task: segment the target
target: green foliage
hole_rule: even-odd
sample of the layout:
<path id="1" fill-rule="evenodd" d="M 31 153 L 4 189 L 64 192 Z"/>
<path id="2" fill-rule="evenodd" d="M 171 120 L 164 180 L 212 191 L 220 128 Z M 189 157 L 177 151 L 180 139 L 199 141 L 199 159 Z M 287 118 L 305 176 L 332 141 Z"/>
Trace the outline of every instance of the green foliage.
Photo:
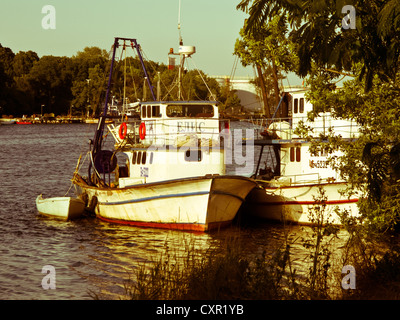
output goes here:
<path id="1" fill-rule="evenodd" d="M 308 295 L 314 299 L 326 299 L 330 297 L 329 274 L 331 266 L 332 247 L 331 242 L 337 237 L 338 227 L 332 224 L 331 217 L 331 213 L 327 210 L 326 205 L 327 197 L 324 188 L 320 186 L 318 196 L 312 196 L 315 203 L 309 210 L 308 216 L 311 223 L 311 227 L 312 233 L 310 238 L 303 240 L 303 246 L 310 251 L 309 256 L 311 263 L 309 269 L 309 275 L 306 281 L 308 285 Z"/>
<path id="2" fill-rule="evenodd" d="M 280 93 L 279 82 L 284 78 L 282 72 L 293 71 L 298 63 L 296 56 L 293 54 L 294 50 L 294 43 L 289 40 L 287 36 L 288 32 L 288 25 L 285 15 L 277 15 L 267 23 L 269 24 L 260 26 L 256 33 L 246 33 L 248 22 L 245 21 L 245 25 L 240 32 L 240 38 L 236 40 L 234 52 L 240 59 L 243 66 L 253 66 L 257 69 L 258 77 L 256 83 L 261 90 L 263 96 L 265 116 L 270 117 L 273 111 L 279 102 L 280 98 Z"/>
<path id="3" fill-rule="evenodd" d="M 14 54 L 11 49 L 0 46 L 0 113 L 15 116 L 39 114 L 43 108 L 43 113 L 67 114 L 71 110 L 74 114 L 83 115 L 96 115 L 103 106 L 110 65 L 110 55 L 104 50 L 97 47 L 86 47 L 71 58 L 66 57 L 44 56 L 39 58 L 36 53 L 31 51 Z M 145 100 L 152 100 L 148 86 L 145 79 L 140 60 L 117 50 L 119 55 L 115 65 L 112 82 L 112 95 L 119 104 L 126 98 L 128 103 Z M 220 93 L 219 85 L 216 80 L 208 77 L 201 71 L 189 71 L 184 73 L 182 80 L 184 98 L 188 100 L 196 100 L 219 99 Z M 178 70 L 167 70 L 167 66 L 150 61 L 145 61 L 145 65 L 156 94 L 157 80 L 160 84 L 160 98 L 166 100 L 174 100 L 178 98 L 176 82 Z M 202 80 L 206 80 L 207 86 Z"/>
<path id="4" fill-rule="evenodd" d="M 51 113 L 60 114 L 69 110 L 70 101 L 72 97 L 71 89 L 73 77 L 72 66 L 69 58 L 65 57 L 43 56 L 41 59 L 34 63 L 28 76 L 28 81 L 31 88 L 35 95 L 35 102 L 36 106 L 45 105 L 45 113 Z"/>
<path id="5" fill-rule="evenodd" d="M 397 82 L 391 82 L 382 81 L 377 75 L 373 79 L 370 90 L 366 92 L 364 90 L 366 79 L 361 82 L 358 78 L 345 82 L 341 88 L 336 88 L 332 83 L 333 78 L 325 71 L 316 72 L 310 77 L 309 82 L 311 89 L 307 97 L 314 106 L 314 110 L 308 117 L 312 119 L 320 113 L 330 111 L 333 117 L 340 119 L 351 119 L 360 125 L 360 136 L 355 140 L 351 141 L 344 139 L 329 131 L 325 137 L 312 137 L 312 132 L 307 132 L 307 128 L 299 128 L 297 132 L 301 133 L 314 143 L 313 150 L 324 150 L 328 152 L 340 151 L 342 156 L 332 157 L 330 165 L 338 170 L 343 178 L 349 182 L 351 190 L 357 189 L 363 192 L 364 198 L 359 201 L 359 209 L 369 226 L 382 231 L 395 230 L 399 218 L 398 211 L 399 206 L 398 198 L 400 171 L 400 88 Z"/>
<path id="6" fill-rule="evenodd" d="M 242 0 L 236 8 L 246 11 L 250 14 L 245 30 L 248 37 L 255 36 L 270 23 L 276 20 L 277 15 L 284 15 L 290 25 L 289 39 L 297 44 L 294 50 L 300 62 L 297 75 L 309 77 L 310 90 L 307 97 L 315 108 L 308 116 L 311 120 L 323 112 L 331 112 L 332 116 L 338 119 L 352 119 L 361 126 L 360 135 L 356 141 L 345 140 L 328 130 L 323 136 L 316 137 L 303 126 L 296 131 L 314 143 L 313 151 L 324 150 L 329 152 L 340 151 L 341 156 L 332 156 L 329 161 L 331 166 L 337 169 L 343 178 L 349 182 L 349 192 L 356 190 L 363 192 L 365 198 L 360 201 L 360 211 L 372 229 L 381 231 L 394 230 L 398 220 L 398 191 L 400 167 L 399 153 L 400 137 L 400 88 L 397 80 L 399 75 L 400 40 L 398 36 L 400 29 L 399 2 L 394 0 L 378 1 L 352 1 L 356 14 L 356 29 L 343 29 L 341 23 L 345 15 L 341 11 L 346 2 L 341 0 L 331 1 L 286 1 Z M 345 72 L 354 74 L 354 80 L 345 82 L 342 88 L 336 88 L 336 83 L 340 81 L 339 74 Z"/>
<path id="7" fill-rule="evenodd" d="M 290 37 L 293 42 L 298 43 L 296 52 L 301 62 L 297 71 L 300 76 L 305 76 L 311 73 L 313 62 L 321 66 L 341 71 L 353 71 L 356 64 L 361 63 L 360 79 L 365 79 L 365 89 L 370 89 L 374 76 L 378 76 L 382 81 L 395 80 L 400 52 L 399 47 L 400 40 L 398 36 L 400 30 L 399 5 L 397 0 L 352 1 L 356 14 L 356 29 L 349 29 L 345 30 L 341 28 L 341 23 L 344 16 L 341 12 L 343 6 L 350 3 L 342 0 L 331 1 L 299 0 L 270 1 L 262 0 L 242 0 L 236 8 L 250 12 L 246 29 L 247 33 L 256 34 L 263 28 L 264 24 L 270 22 L 278 15 L 282 14 L 286 15 L 291 27 Z"/>
<path id="8" fill-rule="evenodd" d="M 290 246 L 276 251 L 272 258 L 266 256 L 265 252 L 250 258 L 241 249 L 239 239 L 228 239 L 225 248 L 216 248 L 210 247 L 204 255 L 198 255 L 194 245 L 186 247 L 186 256 L 179 257 L 170 254 L 168 250 L 157 260 L 153 262 L 151 266 L 142 265 L 125 285 L 126 293 L 125 299 L 140 299 L 144 300 L 161 299 L 229 300 L 234 299 L 285 299 L 296 297 L 298 291 L 297 285 L 294 280 L 289 286 L 286 272 L 289 262 Z"/>

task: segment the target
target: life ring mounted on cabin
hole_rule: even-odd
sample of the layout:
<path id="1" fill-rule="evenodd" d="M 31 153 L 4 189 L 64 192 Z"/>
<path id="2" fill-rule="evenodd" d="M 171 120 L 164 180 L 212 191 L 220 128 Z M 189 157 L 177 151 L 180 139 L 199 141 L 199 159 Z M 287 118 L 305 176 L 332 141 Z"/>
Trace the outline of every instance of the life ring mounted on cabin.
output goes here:
<path id="1" fill-rule="evenodd" d="M 141 140 L 144 140 L 146 135 L 146 129 L 145 124 L 146 123 L 142 122 L 139 127 L 139 136 Z"/>
<path id="2" fill-rule="evenodd" d="M 127 134 L 127 125 L 124 121 L 120 126 L 119 131 L 119 136 L 121 140 L 124 140 Z"/>

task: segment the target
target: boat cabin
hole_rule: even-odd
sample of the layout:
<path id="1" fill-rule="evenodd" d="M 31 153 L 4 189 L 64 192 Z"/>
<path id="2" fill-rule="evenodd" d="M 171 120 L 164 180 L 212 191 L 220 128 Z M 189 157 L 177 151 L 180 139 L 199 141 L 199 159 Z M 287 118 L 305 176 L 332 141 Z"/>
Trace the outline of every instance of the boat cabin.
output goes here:
<path id="1" fill-rule="evenodd" d="M 306 99 L 306 90 L 299 90 L 284 93 L 281 100 L 280 104 L 275 112 L 275 117 L 269 121 L 267 132 L 262 139 L 255 141 L 255 144 L 261 146 L 261 151 L 256 170 L 255 176 L 261 179 L 270 180 L 274 178 L 274 181 L 288 185 L 309 184 L 317 183 L 320 181 L 325 181 L 332 182 L 341 180 L 339 174 L 328 163 L 328 154 L 312 154 L 310 151 L 311 142 L 305 140 L 294 133 L 294 130 L 301 124 L 311 128 L 309 135 L 316 137 L 324 136 L 330 132 L 345 139 L 356 139 L 359 135 L 359 127 L 353 120 L 339 119 L 332 118 L 330 111 L 321 113 L 312 121 L 308 119 L 308 113 L 313 111 L 313 105 Z M 269 155 L 267 159 L 274 159 L 265 162 L 265 168 L 261 168 L 262 153 L 265 149 Z M 287 117 L 277 118 L 280 114 L 287 115 Z M 340 156 L 339 152 L 334 155 Z M 279 108 L 283 109 L 280 113 Z"/>
<path id="2" fill-rule="evenodd" d="M 229 129 L 229 122 L 225 121 L 220 123 L 217 104 L 209 101 L 178 101 L 176 102 L 142 102 L 138 108 L 140 120 L 128 120 L 118 125 L 109 125 L 109 129 L 116 142 L 116 150 L 121 150 L 127 157 L 126 165 L 119 178 L 119 187 L 124 187 L 136 184 L 198 176 L 203 176 L 207 174 L 225 175 L 224 151 L 220 144 L 223 137 L 220 129 Z"/>
<path id="3" fill-rule="evenodd" d="M 344 138 L 356 138 L 359 134 L 359 127 L 354 121 L 345 119 L 334 119 L 332 116 L 330 111 L 322 112 L 316 117 L 312 121 L 308 119 L 308 114 L 313 111 L 313 106 L 306 96 L 307 90 L 300 89 L 302 90 L 284 92 L 280 102 L 275 111 L 273 118 L 268 123 L 268 128 L 269 136 L 281 139 L 296 139 L 300 137 L 293 132 L 300 124 L 313 128 L 310 134 L 316 137 L 322 134 L 327 134 L 331 129 L 336 135 L 340 135 Z"/>

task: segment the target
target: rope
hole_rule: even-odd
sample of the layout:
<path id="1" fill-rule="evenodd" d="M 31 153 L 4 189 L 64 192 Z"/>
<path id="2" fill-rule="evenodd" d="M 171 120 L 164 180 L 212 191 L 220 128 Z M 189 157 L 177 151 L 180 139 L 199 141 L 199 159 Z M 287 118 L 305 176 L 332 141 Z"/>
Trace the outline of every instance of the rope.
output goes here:
<path id="1" fill-rule="evenodd" d="M 201 78 L 208 90 L 210 94 L 210 97 L 214 99 L 215 101 L 216 99 L 216 98 L 212 92 L 211 91 L 209 87 L 203 77 L 201 73 L 197 67 L 191 55 L 190 57 L 192 60 L 196 70 L 197 70 Z"/>
<path id="2" fill-rule="evenodd" d="M 90 152 L 91 151 L 87 152 L 85 157 L 82 163 L 81 162 L 82 156 L 82 152 L 80 155 L 78 159 L 78 160 L 73 176 L 75 176 L 77 174 L 84 163 Z M 64 198 L 69 193 L 73 185 L 73 183 L 71 180 L 71 184 L 69 188 L 65 194 L 64 193 Z"/>

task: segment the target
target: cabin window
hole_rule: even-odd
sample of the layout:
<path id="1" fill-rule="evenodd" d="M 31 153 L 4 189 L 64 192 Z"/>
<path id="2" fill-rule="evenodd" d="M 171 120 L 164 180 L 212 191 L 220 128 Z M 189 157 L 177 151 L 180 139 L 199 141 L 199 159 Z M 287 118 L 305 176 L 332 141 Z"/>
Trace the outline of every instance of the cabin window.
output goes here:
<path id="1" fill-rule="evenodd" d="M 298 113 L 298 99 L 296 99 L 298 98 L 294 99 L 294 109 L 293 113 L 295 114 Z"/>
<path id="2" fill-rule="evenodd" d="M 144 118 L 146 118 L 146 106 L 142 106 L 142 113 L 141 117 Z"/>
<path id="3" fill-rule="evenodd" d="M 291 147 L 290 150 L 290 162 L 300 162 L 301 160 L 301 148 L 299 147 Z"/>
<path id="4" fill-rule="evenodd" d="M 149 162 L 151 165 L 153 162 L 153 153 L 150 153 L 150 157 Z"/>
<path id="5" fill-rule="evenodd" d="M 132 157 L 132 164 L 136 164 L 136 160 L 137 154 L 136 152 L 133 152 Z"/>
<path id="6" fill-rule="evenodd" d="M 200 150 L 192 150 L 190 149 L 185 152 L 185 161 L 194 162 L 201 162 L 202 160 L 202 151 Z"/>
<path id="7" fill-rule="evenodd" d="M 303 113 L 304 111 L 304 98 L 300 98 L 299 109 L 299 113 Z"/>
<path id="8" fill-rule="evenodd" d="M 137 155 L 136 164 L 140 164 L 141 162 L 142 156 L 142 152 L 138 152 Z"/>
<path id="9" fill-rule="evenodd" d="M 161 117 L 160 108 L 160 106 L 158 105 L 153 105 L 152 108 L 152 117 Z"/>
<path id="10" fill-rule="evenodd" d="M 167 112 L 167 116 L 170 117 L 213 117 L 214 115 L 214 110 L 212 105 L 204 105 L 198 104 L 192 105 L 188 104 L 182 105 L 175 104 L 173 105 L 168 105 L 166 110 Z"/>
<path id="11" fill-rule="evenodd" d="M 152 108 L 149 104 L 147 107 L 147 117 L 149 118 L 153 117 L 152 116 L 151 112 Z"/>
<path id="12" fill-rule="evenodd" d="M 290 150 L 290 162 L 294 162 L 295 160 L 295 152 L 294 147 L 291 147 Z"/>
<path id="13" fill-rule="evenodd" d="M 146 162 L 147 154 L 148 153 L 144 152 L 142 154 L 142 159 L 141 163 L 144 165 Z"/>

